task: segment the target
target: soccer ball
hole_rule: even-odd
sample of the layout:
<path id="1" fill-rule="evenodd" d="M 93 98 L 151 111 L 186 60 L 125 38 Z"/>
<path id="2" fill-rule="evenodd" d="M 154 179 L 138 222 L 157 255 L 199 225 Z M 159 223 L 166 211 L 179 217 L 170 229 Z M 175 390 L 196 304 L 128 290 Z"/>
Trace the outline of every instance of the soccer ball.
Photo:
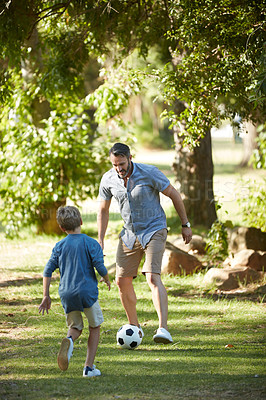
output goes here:
<path id="1" fill-rule="evenodd" d="M 116 336 L 117 340 L 117 344 L 126 349 L 134 349 L 139 346 L 142 340 L 142 334 L 140 330 L 137 326 L 129 324 L 126 324 L 119 328 L 119 329 Z"/>

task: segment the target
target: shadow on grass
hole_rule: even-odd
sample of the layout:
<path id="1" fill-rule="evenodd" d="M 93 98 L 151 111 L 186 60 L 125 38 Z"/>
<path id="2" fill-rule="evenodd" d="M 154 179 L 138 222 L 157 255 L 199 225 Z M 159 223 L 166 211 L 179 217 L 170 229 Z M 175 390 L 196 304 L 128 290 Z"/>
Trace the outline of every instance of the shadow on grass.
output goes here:
<path id="1" fill-rule="evenodd" d="M 39 285 L 41 284 L 43 279 L 41 274 L 37 274 L 39 275 L 29 278 L 17 278 L 4 281 L 0 282 L 0 287 L 21 286 L 28 285 L 26 286 L 33 285 Z"/>
<path id="2" fill-rule="evenodd" d="M 193 298 L 197 297 L 203 298 L 210 299 L 214 301 L 225 300 L 231 301 L 232 300 L 237 300 L 245 302 L 246 301 L 251 301 L 257 303 L 266 303 L 266 285 L 262 285 L 264 286 L 259 287 L 255 290 L 251 292 L 246 292 L 240 293 L 242 292 L 228 293 L 225 292 L 221 293 L 210 293 L 207 291 L 203 292 L 200 294 L 194 290 L 193 286 L 184 288 L 180 288 L 175 290 L 168 290 L 168 296 L 178 297 L 182 298 Z"/>

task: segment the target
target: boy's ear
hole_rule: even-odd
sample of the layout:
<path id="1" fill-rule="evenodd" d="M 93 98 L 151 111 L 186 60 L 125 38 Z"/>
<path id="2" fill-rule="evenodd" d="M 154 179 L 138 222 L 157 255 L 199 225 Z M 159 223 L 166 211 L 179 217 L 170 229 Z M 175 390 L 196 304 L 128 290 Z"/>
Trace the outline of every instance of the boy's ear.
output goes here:
<path id="1" fill-rule="evenodd" d="M 80 220 L 80 225 L 82 225 L 83 224 L 82 217 Z"/>
<path id="2" fill-rule="evenodd" d="M 59 225 L 60 229 L 64 232 L 65 232 L 67 231 L 63 228 L 61 228 L 63 227 Z"/>

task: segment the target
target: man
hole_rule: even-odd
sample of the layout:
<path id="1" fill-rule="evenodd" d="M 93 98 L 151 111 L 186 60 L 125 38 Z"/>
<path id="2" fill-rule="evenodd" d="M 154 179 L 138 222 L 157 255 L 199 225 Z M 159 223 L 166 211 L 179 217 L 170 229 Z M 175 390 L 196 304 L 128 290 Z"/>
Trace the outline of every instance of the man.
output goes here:
<path id="1" fill-rule="evenodd" d="M 137 275 L 138 268 L 143 255 L 145 254 L 145 261 L 142 272 L 145 276 L 151 290 L 153 302 L 159 318 L 159 327 L 153 339 L 156 343 L 172 343 L 172 338 L 167 326 L 168 310 L 167 292 L 161 280 L 161 264 L 167 236 L 166 216 L 160 204 L 160 192 L 171 199 L 182 223 L 182 233 L 185 243 L 189 243 L 192 237 L 192 233 L 183 202 L 180 195 L 161 171 L 153 166 L 133 162 L 128 145 L 117 143 L 110 150 L 109 154 L 113 168 L 104 174 L 101 181 L 99 194 L 101 199 L 98 216 L 98 236 L 100 245 L 104 249 L 104 238 L 108 224 L 110 207 L 112 196 L 116 199 L 119 205 L 121 215 L 124 221 L 124 226 L 119 238 L 116 260 L 116 280 L 119 290 L 120 298 L 130 324 L 139 326 L 136 308 L 136 297 L 133 285 L 133 280 Z"/>

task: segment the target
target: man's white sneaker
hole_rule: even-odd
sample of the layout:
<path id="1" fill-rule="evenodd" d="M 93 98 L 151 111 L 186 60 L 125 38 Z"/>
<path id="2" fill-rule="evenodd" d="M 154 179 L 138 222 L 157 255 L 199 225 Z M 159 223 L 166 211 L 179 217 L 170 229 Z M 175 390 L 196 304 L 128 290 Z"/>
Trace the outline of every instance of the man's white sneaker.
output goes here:
<path id="1" fill-rule="evenodd" d="M 159 328 L 158 327 L 157 332 L 153 337 L 153 340 L 157 343 L 159 343 L 168 344 L 173 342 L 173 340 L 170 333 L 165 329 L 163 328 Z"/>
<path id="2" fill-rule="evenodd" d="M 101 374 L 100 370 L 95 367 L 97 366 L 93 365 L 93 368 L 87 367 L 89 366 L 84 367 L 83 372 L 83 377 L 93 377 L 100 376 Z"/>
<path id="3" fill-rule="evenodd" d="M 73 352 L 73 342 L 72 338 L 64 338 L 61 343 L 61 346 L 58 355 L 57 360 L 59 368 L 64 371 L 67 370 L 69 363 L 71 357 Z"/>

